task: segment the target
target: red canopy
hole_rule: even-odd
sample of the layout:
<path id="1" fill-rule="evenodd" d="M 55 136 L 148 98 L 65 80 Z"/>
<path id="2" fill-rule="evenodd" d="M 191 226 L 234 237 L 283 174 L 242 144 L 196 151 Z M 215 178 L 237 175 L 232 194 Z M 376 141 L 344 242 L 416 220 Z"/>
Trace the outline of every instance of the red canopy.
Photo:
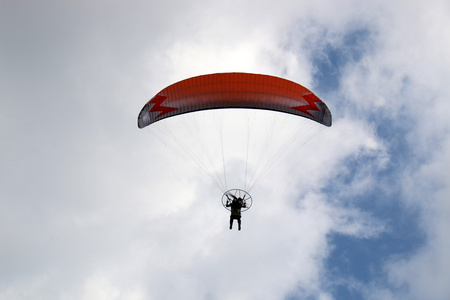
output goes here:
<path id="1" fill-rule="evenodd" d="M 162 90 L 147 103 L 140 112 L 138 119 L 138 127 L 142 128 L 165 118 L 185 113 L 209 109 L 236 108 L 264 109 L 278 111 L 296 115 L 311 119 L 326 126 L 332 126 L 332 116 L 327 106 L 319 98 L 306 88 L 294 82 L 282 78 L 266 75 L 243 73 L 216 73 L 218 74 L 203 75 L 186 79 L 171 85 Z"/>

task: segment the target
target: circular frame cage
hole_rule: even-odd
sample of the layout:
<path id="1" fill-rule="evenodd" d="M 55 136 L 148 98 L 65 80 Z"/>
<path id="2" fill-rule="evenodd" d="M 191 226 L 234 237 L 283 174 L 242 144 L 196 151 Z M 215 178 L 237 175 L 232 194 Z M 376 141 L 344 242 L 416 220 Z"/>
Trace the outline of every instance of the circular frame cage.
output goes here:
<path id="1" fill-rule="evenodd" d="M 223 194 L 222 199 L 222 203 L 223 207 L 231 212 L 231 208 L 228 206 L 227 208 L 227 204 L 235 198 L 242 199 L 243 201 L 244 206 L 241 208 L 241 212 L 247 211 L 252 206 L 253 202 L 253 200 L 249 193 L 241 189 L 230 189 Z"/>

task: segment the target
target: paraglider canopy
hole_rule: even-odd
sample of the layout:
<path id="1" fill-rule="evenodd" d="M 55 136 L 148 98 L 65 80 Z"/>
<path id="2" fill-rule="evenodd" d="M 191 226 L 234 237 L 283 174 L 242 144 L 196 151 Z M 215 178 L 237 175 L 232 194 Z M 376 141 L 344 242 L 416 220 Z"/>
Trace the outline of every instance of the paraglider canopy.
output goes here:
<path id="1" fill-rule="evenodd" d="M 200 171 L 220 188 L 223 194 L 222 200 L 226 199 L 226 194 L 231 178 L 233 186 L 241 186 L 246 194 L 273 168 L 283 159 L 294 153 L 296 146 L 306 142 L 325 126 L 332 126 L 332 115 L 326 104 L 308 89 L 292 81 L 273 76 L 247 73 L 216 73 L 189 78 L 173 84 L 163 89 L 146 103 L 140 112 L 137 121 L 139 128 L 144 128 L 157 137 L 170 149 L 193 162 Z M 250 204 L 252 199 L 247 195 Z"/>
<path id="2" fill-rule="evenodd" d="M 216 74 L 203 75 L 183 80 L 167 87 L 154 96 L 142 109 L 138 117 L 138 127 L 143 128 L 153 123 L 168 117 L 201 110 L 225 108 L 241 108 L 264 109 L 283 112 L 308 118 L 326 126 L 332 126 L 332 116 L 327 106 L 314 94 L 306 88 L 294 82 L 281 78 L 267 75 L 244 73 L 218 73 Z"/>

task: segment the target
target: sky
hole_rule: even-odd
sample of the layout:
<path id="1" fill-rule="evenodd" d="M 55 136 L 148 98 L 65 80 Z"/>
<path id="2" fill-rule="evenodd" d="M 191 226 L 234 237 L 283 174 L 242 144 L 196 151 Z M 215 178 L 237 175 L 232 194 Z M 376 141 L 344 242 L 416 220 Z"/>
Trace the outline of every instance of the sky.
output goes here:
<path id="1" fill-rule="evenodd" d="M 412 1 L 300 0 L 255 1 L 217 0 L 128 1 L 0 1 L 0 299 L 311 299 L 450 299 L 450 239 L 447 232 L 450 225 L 450 123 L 446 114 L 450 107 L 450 3 L 445 0 Z M 274 168 L 252 189 L 253 205 L 242 217 L 243 230 L 228 230 L 229 213 L 221 206 L 222 191 L 185 159 L 172 151 L 153 134 L 137 128 L 137 115 L 144 104 L 166 86 L 188 77 L 219 72 L 252 72 L 282 77 L 303 84 L 326 102 L 333 115 L 333 127 L 323 129 Z"/>

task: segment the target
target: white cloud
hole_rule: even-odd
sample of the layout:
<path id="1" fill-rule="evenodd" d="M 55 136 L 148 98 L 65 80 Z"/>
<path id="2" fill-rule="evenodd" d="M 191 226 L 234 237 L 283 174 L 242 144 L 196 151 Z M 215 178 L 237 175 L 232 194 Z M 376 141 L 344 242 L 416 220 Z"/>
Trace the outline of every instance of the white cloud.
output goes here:
<path id="1" fill-rule="evenodd" d="M 431 5 L 426 5 L 419 0 L 408 6 L 389 5 L 384 7 L 386 23 L 380 22 L 375 42 L 379 47 L 363 58 L 359 63 L 347 68 L 343 88 L 350 93 L 349 100 L 354 101 L 360 111 L 372 111 L 376 115 L 398 120 L 398 129 L 408 131 L 407 135 L 402 137 L 410 147 L 410 163 L 404 170 L 399 172 L 399 181 L 403 185 L 405 197 L 402 204 L 419 211 L 421 226 L 427 237 L 425 245 L 408 257 L 394 257 L 386 265 L 389 281 L 392 286 L 386 289 L 383 285 L 377 285 L 368 292 L 373 299 L 420 299 L 426 297 L 434 299 L 446 299 L 450 293 L 444 278 L 448 278 L 448 258 L 449 241 L 446 232 L 449 214 L 447 196 L 448 174 L 448 123 L 443 115 L 448 106 L 447 95 L 449 90 L 445 80 L 449 75 L 448 71 L 450 62 L 448 54 L 441 52 L 447 50 L 450 39 L 448 28 L 449 6 L 445 1 L 436 1 Z"/>

